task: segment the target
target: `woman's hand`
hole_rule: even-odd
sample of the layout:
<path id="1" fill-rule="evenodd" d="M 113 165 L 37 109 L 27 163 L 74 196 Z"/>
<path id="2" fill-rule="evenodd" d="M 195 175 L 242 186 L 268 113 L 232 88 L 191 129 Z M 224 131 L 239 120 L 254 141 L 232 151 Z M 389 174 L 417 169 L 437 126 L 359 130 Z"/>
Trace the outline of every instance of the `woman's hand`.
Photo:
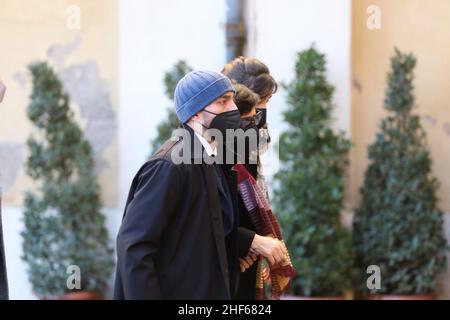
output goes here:
<path id="1" fill-rule="evenodd" d="M 285 247 L 281 241 L 275 238 L 264 236 L 255 235 L 254 239 L 251 245 L 250 251 L 255 254 L 259 255 L 263 255 L 269 261 L 270 265 L 274 265 L 282 262 L 285 258 Z"/>

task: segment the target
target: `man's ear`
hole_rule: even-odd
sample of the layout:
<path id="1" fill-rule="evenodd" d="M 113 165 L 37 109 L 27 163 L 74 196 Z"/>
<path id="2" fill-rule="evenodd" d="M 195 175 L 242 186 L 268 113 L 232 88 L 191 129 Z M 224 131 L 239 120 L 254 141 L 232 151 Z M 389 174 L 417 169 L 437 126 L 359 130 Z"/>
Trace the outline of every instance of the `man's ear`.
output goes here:
<path id="1" fill-rule="evenodd" d="M 190 120 L 196 121 L 200 121 L 200 112 L 196 113 L 196 114 L 192 116 Z"/>

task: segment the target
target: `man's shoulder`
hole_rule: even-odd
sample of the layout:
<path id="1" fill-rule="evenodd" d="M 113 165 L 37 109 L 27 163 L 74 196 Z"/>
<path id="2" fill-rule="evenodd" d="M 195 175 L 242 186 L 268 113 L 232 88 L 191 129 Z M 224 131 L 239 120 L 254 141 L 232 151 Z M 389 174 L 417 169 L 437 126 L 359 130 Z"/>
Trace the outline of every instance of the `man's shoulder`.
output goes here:
<path id="1" fill-rule="evenodd" d="M 181 143 L 181 139 L 177 139 L 176 137 L 172 137 L 165 142 L 163 144 L 155 153 L 155 154 L 142 165 L 137 174 L 140 177 L 149 173 L 155 170 L 173 170 L 178 171 L 182 170 L 182 166 L 181 166 L 173 161 L 172 153 L 173 153 L 177 145 Z"/>
<path id="2" fill-rule="evenodd" d="M 167 161 L 182 168 L 187 168 L 191 165 L 196 164 L 203 164 L 204 148 L 199 140 L 194 133 L 192 129 L 188 128 L 179 128 L 173 132 L 173 136 L 162 144 L 162 145 L 148 161 Z"/>
<path id="3" fill-rule="evenodd" d="M 156 154 L 152 155 L 148 162 L 155 161 L 160 161 L 158 160 L 173 162 L 172 159 L 172 154 L 178 144 L 182 143 L 182 139 L 179 137 L 174 136 L 164 142 L 161 146 L 155 153 Z"/>

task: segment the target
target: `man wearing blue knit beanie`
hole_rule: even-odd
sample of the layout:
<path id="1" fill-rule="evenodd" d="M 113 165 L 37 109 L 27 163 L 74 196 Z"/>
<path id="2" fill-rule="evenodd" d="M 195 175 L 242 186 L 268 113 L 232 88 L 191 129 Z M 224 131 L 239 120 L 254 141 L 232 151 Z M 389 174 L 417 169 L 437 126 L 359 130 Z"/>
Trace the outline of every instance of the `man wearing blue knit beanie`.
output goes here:
<path id="1" fill-rule="evenodd" d="M 219 133 L 240 128 L 240 114 L 233 100 L 234 89 L 229 79 L 222 74 L 210 71 L 192 71 L 180 80 L 175 91 L 175 110 L 185 133 L 177 140 L 168 140 L 152 158 L 141 167 L 132 183 L 117 240 L 117 252 L 118 260 L 114 293 L 114 299 L 231 299 L 236 291 L 239 271 L 238 258 L 247 254 L 254 236 L 252 232 L 239 231 L 237 227 L 236 196 L 236 177 L 230 174 L 230 170 L 222 170 L 220 166 L 206 161 L 216 154 L 217 144 L 208 134 L 209 130 L 216 129 Z M 181 150 L 189 155 L 189 160 L 179 164 L 174 162 L 174 150 Z"/>

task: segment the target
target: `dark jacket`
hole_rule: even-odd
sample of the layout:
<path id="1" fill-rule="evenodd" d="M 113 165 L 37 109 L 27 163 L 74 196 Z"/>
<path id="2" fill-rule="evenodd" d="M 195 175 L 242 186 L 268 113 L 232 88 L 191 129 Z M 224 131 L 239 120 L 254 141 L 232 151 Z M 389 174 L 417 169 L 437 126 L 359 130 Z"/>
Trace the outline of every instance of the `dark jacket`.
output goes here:
<path id="1" fill-rule="evenodd" d="M 7 300 L 8 298 L 8 287 L 6 270 L 6 266 L 4 250 L 2 227 L 1 205 L 1 198 L 0 201 L 0 300 Z"/>
<path id="2" fill-rule="evenodd" d="M 235 298 L 239 300 L 254 300 L 256 296 L 256 285 L 257 267 L 258 265 L 256 261 L 253 265 L 242 273 L 240 273 L 240 279 L 237 291 Z M 241 198 L 239 194 L 238 199 L 239 225 L 241 229 L 249 230 L 255 232 L 255 228 L 244 205 L 242 198 Z M 247 164 L 246 167 L 251 175 L 256 179 L 257 177 L 257 165 Z"/>
<path id="3" fill-rule="evenodd" d="M 238 228 L 236 177 L 233 171 L 223 166 L 223 171 L 232 195 L 235 223 L 231 232 L 225 239 L 222 221 L 222 210 L 213 165 L 203 162 L 202 153 L 192 152 L 191 163 L 175 164 L 171 155 L 180 147 L 187 148 L 199 142 L 191 129 L 187 128 L 190 134 L 176 141 L 167 141 L 153 157 L 141 167 L 133 180 L 126 204 L 123 220 L 117 238 L 117 251 L 118 259 L 114 295 L 114 299 L 229 299 L 235 296 L 239 279 L 239 270 L 238 257 L 247 254 L 253 237 L 252 233 Z M 192 142 L 183 146 L 186 141 Z"/>

